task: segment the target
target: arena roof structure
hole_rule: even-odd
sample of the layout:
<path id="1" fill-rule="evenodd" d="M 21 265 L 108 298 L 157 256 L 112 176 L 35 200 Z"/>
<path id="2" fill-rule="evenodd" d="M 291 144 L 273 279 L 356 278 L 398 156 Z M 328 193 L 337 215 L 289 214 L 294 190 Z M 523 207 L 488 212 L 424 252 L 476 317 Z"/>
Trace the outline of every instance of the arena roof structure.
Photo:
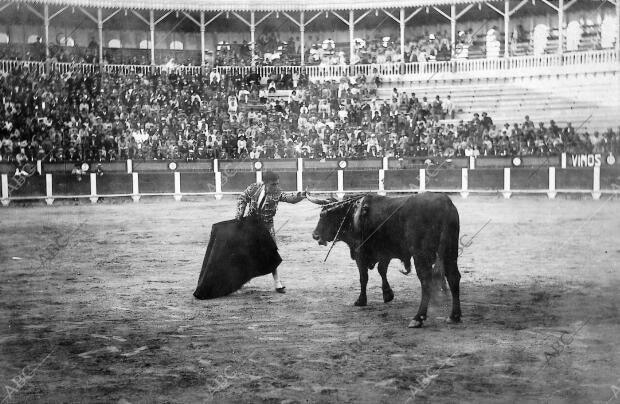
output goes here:
<path id="1" fill-rule="evenodd" d="M 407 7 L 416 7 L 479 3 L 486 3 L 482 0 L 387 0 L 380 2 L 373 0 L 312 0 L 231 0 L 220 1 L 212 0 L 124 0 L 121 5 L 117 0 L 17 0 L 18 3 L 41 4 L 64 6 L 113 8 L 163 10 L 210 11 L 314 11 L 337 10 L 365 10 L 379 8 L 383 9 Z"/>

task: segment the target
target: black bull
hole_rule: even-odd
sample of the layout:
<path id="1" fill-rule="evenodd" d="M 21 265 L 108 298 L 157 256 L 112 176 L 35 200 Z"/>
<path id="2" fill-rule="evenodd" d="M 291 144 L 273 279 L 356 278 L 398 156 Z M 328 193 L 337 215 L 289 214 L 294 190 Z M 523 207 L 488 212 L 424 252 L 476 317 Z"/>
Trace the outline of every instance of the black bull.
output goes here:
<path id="1" fill-rule="evenodd" d="M 427 316 L 428 304 L 436 284 L 444 285 L 444 276 L 448 282 L 452 297 L 452 310 L 449 321 L 458 323 L 461 318 L 459 291 L 460 274 L 457 267 L 459 231 L 459 216 L 456 208 L 448 196 L 434 193 L 423 193 L 414 196 L 391 198 L 374 195 L 351 197 L 339 202 L 335 200 L 318 200 L 309 198 L 312 202 L 324 205 L 317 225 L 312 237 L 322 245 L 334 240 L 343 241 L 349 246 L 352 259 L 357 263 L 360 276 L 361 292 L 354 305 L 363 307 L 367 302 L 366 290 L 368 279 L 368 271 L 378 263 L 378 271 L 381 277 L 384 303 L 391 301 L 394 295 L 386 276 L 388 265 L 392 258 L 401 259 L 408 274 L 411 270 L 411 257 L 413 257 L 417 275 L 421 283 L 422 296 L 418 312 L 409 327 L 421 327 Z"/>

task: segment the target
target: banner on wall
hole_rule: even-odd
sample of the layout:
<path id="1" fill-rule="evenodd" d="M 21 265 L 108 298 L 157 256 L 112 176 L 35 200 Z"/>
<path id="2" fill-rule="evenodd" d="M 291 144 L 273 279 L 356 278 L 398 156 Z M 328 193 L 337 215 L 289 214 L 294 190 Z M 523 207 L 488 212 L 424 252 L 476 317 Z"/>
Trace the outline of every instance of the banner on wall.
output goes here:
<path id="1" fill-rule="evenodd" d="M 603 154 L 569 154 L 568 161 L 571 167 L 583 168 L 594 167 L 600 167 L 604 159 Z"/>

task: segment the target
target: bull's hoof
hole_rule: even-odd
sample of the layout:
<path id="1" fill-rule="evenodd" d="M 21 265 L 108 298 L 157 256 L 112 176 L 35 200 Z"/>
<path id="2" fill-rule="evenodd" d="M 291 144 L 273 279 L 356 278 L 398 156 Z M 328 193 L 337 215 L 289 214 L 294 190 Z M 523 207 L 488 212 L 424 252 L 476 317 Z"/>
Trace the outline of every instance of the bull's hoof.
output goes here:
<path id="1" fill-rule="evenodd" d="M 422 328 L 423 326 L 423 322 L 418 320 L 413 319 L 410 323 L 409 322 L 408 328 Z"/>
<path id="2" fill-rule="evenodd" d="M 366 297 L 362 297 L 360 296 L 354 303 L 355 306 L 366 306 L 367 304 L 367 299 Z"/>
<path id="3" fill-rule="evenodd" d="M 456 324 L 461 322 L 461 317 L 459 316 L 454 316 L 452 315 L 445 321 L 449 324 Z"/>
<path id="4" fill-rule="evenodd" d="M 392 290 L 390 289 L 383 291 L 383 299 L 385 303 L 391 302 L 393 300 L 394 296 L 394 294 Z"/>

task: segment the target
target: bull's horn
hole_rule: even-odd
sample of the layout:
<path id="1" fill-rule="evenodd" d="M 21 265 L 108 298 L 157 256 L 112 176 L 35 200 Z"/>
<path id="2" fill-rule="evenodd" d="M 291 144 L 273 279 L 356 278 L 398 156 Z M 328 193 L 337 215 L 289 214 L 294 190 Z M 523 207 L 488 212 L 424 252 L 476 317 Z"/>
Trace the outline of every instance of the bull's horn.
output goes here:
<path id="1" fill-rule="evenodd" d="M 321 205 L 325 205 L 331 203 L 332 201 L 333 200 L 327 199 L 323 199 L 312 197 L 310 193 L 308 191 L 306 195 L 307 200 L 315 204 Z"/>

